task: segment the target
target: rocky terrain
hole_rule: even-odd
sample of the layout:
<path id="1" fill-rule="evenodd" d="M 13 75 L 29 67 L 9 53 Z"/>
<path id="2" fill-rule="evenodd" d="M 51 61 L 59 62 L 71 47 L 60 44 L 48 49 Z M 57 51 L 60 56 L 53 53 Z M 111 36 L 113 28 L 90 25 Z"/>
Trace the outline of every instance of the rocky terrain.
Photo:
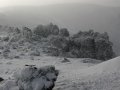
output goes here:
<path id="1" fill-rule="evenodd" d="M 58 73 L 57 69 L 56 71 L 54 66 L 49 66 L 38 68 L 33 65 L 24 65 L 29 67 L 25 67 L 23 70 L 19 71 L 21 70 L 15 72 L 14 75 L 14 79 L 11 79 L 10 81 L 10 79 L 6 81 L 3 81 L 5 82 L 1 85 L 0 90 L 52 90 L 55 85 L 55 81 L 57 80 Z"/>
<path id="2" fill-rule="evenodd" d="M 40 56 L 40 54 L 46 54 L 52 56 L 58 56 L 76 58 L 91 58 L 100 60 L 104 60 L 113 59 L 111 58 L 115 57 L 115 53 L 113 51 L 113 44 L 109 39 L 107 32 L 102 33 L 96 32 L 93 31 L 95 30 L 84 31 L 80 31 L 77 33 L 73 35 L 70 34 L 67 28 L 59 28 L 58 26 L 51 23 L 47 25 L 39 25 L 33 29 L 27 28 L 29 27 L 24 27 L 21 29 L 20 29 L 16 27 L 2 27 L 1 25 L 1 31 L 0 45 L 0 51 L 1 49 L 0 57 L 3 58 L 10 58 L 10 59 L 14 58 L 18 58 L 26 56 Z"/>
<path id="3" fill-rule="evenodd" d="M 104 33 L 94 32 L 94 30 L 84 31 L 80 31 L 77 33 L 73 35 L 70 34 L 67 28 L 60 28 L 56 25 L 55 25 L 51 23 L 47 25 L 39 25 L 33 29 L 31 29 L 27 27 L 19 28 L 15 27 L 1 26 L 2 31 L 0 35 L 0 90 L 118 90 L 120 89 L 119 84 L 120 75 L 119 70 L 119 57 L 115 58 L 115 53 L 114 53 L 112 48 L 113 44 L 112 43 L 109 39 L 107 32 Z"/>
<path id="4" fill-rule="evenodd" d="M 64 58 L 59 57 L 43 56 L 39 56 L 41 57 L 37 57 L 33 60 L 27 59 L 15 59 L 11 60 L 5 59 L 1 59 L 0 64 L 0 75 L 4 80 L 4 81 L 0 83 L 0 87 L 2 87 L 6 84 L 4 83 L 9 80 L 9 81 L 14 80 L 14 73 L 22 70 L 24 66 L 25 67 L 29 67 L 24 65 L 33 65 L 33 68 L 35 64 L 37 66 L 35 67 L 40 67 L 52 65 L 56 67 L 57 70 L 59 70 L 59 74 L 53 90 L 91 90 L 118 90 L 120 89 L 119 85 L 120 81 L 120 74 L 119 69 L 120 57 L 118 57 L 114 59 L 103 62 L 99 60 L 92 59 L 86 58 L 76 59 L 78 58 L 67 58 L 68 60 L 69 61 L 65 62 Z M 2 89 L 5 90 L 12 90 L 10 89 Z M 11 89 L 14 90 L 19 90 L 17 89 Z M 30 73 L 29 75 L 31 75 Z M 1 88 L 0 90 L 2 90 Z M 43 88 L 42 90 L 44 90 Z"/>

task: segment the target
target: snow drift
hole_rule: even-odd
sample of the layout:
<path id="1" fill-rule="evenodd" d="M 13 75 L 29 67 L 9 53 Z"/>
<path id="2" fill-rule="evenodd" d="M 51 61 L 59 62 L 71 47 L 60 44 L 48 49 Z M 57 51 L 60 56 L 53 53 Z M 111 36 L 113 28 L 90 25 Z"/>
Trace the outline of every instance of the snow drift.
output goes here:
<path id="1" fill-rule="evenodd" d="M 96 74 L 95 75 L 100 74 L 104 75 L 102 74 L 116 73 L 120 73 L 120 56 L 115 58 L 102 63 L 94 66 L 87 69 L 82 70 L 82 74 L 83 73 L 86 75 L 90 74 L 89 75 L 91 74 L 92 75 Z"/>
<path id="2" fill-rule="evenodd" d="M 120 57 L 115 58 L 110 60 L 97 65 L 90 67 L 89 68 L 75 71 L 76 73 L 77 71 L 77 75 L 74 75 L 76 76 L 71 78 L 74 78 L 74 88 L 73 87 L 64 89 L 65 90 L 73 90 L 73 89 L 77 88 L 77 90 L 120 90 Z M 70 86 L 73 86 L 73 84 L 70 84 Z"/>

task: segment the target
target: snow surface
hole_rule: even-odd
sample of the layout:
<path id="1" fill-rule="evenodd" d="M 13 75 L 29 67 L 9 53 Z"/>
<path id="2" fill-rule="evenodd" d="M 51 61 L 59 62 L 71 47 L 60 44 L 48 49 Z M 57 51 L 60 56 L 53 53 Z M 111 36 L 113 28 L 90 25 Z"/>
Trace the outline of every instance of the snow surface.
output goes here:
<path id="1" fill-rule="evenodd" d="M 30 59 L 26 57 L 25 59 L 16 59 L 10 60 L 4 59 L 0 60 L 0 77 L 2 77 L 7 80 L 9 79 L 13 79 L 13 76 L 14 72 L 18 71 L 18 70 L 23 68 L 26 64 L 29 65 L 35 65 L 38 67 L 40 67 L 48 65 L 53 65 L 57 68 L 56 69 L 60 71 L 58 78 L 56 82 L 56 84 L 53 90 L 120 90 L 120 57 L 115 58 L 99 64 L 99 62 L 97 63 L 85 63 L 81 62 L 85 59 L 68 58 L 70 62 L 63 63 L 61 62 L 65 59 L 64 58 L 58 57 L 44 56 L 40 56 L 42 57 L 35 57 L 34 60 L 30 60 Z M 15 88 L 11 90 L 18 90 L 18 88 L 17 87 L 13 87 Z M 5 82 L 1 82 L 1 84 L 3 83 Z M 91 60 L 90 58 L 89 60 Z"/>

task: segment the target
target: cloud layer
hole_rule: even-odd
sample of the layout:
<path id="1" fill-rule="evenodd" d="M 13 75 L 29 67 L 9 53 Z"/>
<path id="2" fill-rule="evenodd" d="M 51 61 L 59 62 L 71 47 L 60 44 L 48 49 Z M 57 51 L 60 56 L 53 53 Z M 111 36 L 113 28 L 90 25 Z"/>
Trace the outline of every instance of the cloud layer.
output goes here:
<path id="1" fill-rule="evenodd" d="M 69 3 L 74 2 L 89 3 L 96 4 L 97 4 L 109 6 L 120 6 L 120 0 L 0 0 L 0 7 L 12 6 L 23 5 L 45 5 L 49 4 L 64 3 L 68 3 L 71 2 Z"/>

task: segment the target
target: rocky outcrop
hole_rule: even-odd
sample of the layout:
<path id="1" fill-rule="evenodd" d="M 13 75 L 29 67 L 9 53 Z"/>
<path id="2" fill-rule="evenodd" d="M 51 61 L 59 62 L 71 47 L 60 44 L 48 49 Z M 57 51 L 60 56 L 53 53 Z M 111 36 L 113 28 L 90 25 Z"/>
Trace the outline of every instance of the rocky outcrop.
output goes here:
<path id="1" fill-rule="evenodd" d="M 106 32 L 104 33 L 94 32 L 93 30 L 85 31 L 81 31 L 74 35 L 70 36 L 69 31 L 65 28 L 59 29 L 59 27 L 58 26 L 51 23 L 47 25 L 39 25 L 35 28 L 32 30 L 27 27 L 23 27 L 23 29 L 21 30 L 17 28 L 11 28 L 11 33 L 4 37 L 4 39 L 1 37 L 0 39 L 1 43 L 0 47 L 4 49 L 4 46 L 8 46 L 12 51 L 16 50 L 18 52 L 22 52 L 27 55 L 36 56 L 40 56 L 40 51 L 44 51 L 40 49 L 43 48 L 44 48 L 45 52 L 47 52 L 50 54 L 48 55 L 59 56 L 67 57 L 82 58 L 91 58 L 103 60 L 107 60 L 113 58 L 115 55 L 112 48 L 113 46 L 112 42 L 110 42 L 108 34 Z M 13 52 L 8 52 L 4 51 L 4 56 L 7 57 L 7 54 Z M 37 51 L 36 49 L 37 47 Z M 5 45 L 2 45 L 3 44 Z"/>
<path id="2" fill-rule="evenodd" d="M 58 72 L 55 68 L 54 66 L 47 66 L 39 68 L 38 68 L 33 65 L 26 65 L 24 69 L 20 71 L 15 72 L 14 76 L 14 80 L 9 80 L 5 82 L 2 86 L 1 88 L 0 86 L 0 90 L 52 90 L 55 85 L 55 81 L 57 80 Z"/>
<path id="3" fill-rule="evenodd" d="M 50 37 L 49 38 L 49 42 L 51 46 L 49 47 L 48 48 L 50 55 L 55 56 L 63 56 L 65 51 L 66 52 L 67 52 L 68 46 L 67 47 L 68 39 L 69 38 L 58 36 L 52 36 Z"/>
<path id="4" fill-rule="evenodd" d="M 76 45 L 72 47 L 74 48 L 72 49 L 74 54 L 78 55 L 77 56 L 77 57 L 86 58 L 95 58 L 95 46 L 94 39 L 91 37 L 79 37 L 81 38 L 76 38 L 72 41 L 74 41 L 74 45 Z M 74 52 L 74 49 L 79 51 L 75 52 Z"/>
<path id="5" fill-rule="evenodd" d="M 52 37 L 50 40 L 53 46 L 53 47 L 57 48 L 52 52 L 56 51 L 55 54 L 56 52 L 58 56 L 64 56 L 68 57 L 81 58 L 90 58 L 103 60 L 107 60 L 113 58 L 115 55 L 112 48 L 113 45 L 112 42 L 110 42 L 108 34 L 106 32 L 101 34 L 102 33 L 95 32 L 92 30 L 88 31 L 83 31 L 83 32 L 81 31 L 71 37 L 64 37 L 63 35 Z"/>
<path id="6" fill-rule="evenodd" d="M 95 39 L 95 47 L 96 55 L 96 59 L 105 60 L 107 60 L 113 58 L 114 54 L 114 53 L 112 49 L 112 43 L 110 41 L 100 38 L 99 39 Z"/>
<path id="7" fill-rule="evenodd" d="M 33 31 L 35 35 L 43 37 L 48 37 L 50 35 L 58 35 L 59 33 L 59 27 L 58 26 L 51 23 L 48 25 L 38 25 Z"/>
<path id="8" fill-rule="evenodd" d="M 22 30 L 23 36 L 24 38 L 28 40 L 31 40 L 32 36 L 32 32 L 31 29 L 27 28 L 28 27 L 23 27 L 23 32 Z"/>
<path id="9" fill-rule="evenodd" d="M 114 53 L 112 47 L 113 46 L 112 42 L 110 42 L 108 34 L 106 32 L 101 34 L 97 32 L 95 32 L 91 30 L 89 31 L 81 32 L 83 31 L 81 31 L 73 36 L 71 40 L 73 41 L 71 42 L 69 47 L 71 48 L 70 51 L 71 52 L 78 57 L 83 58 L 93 58 L 103 60 L 107 60 L 113 58 L 115 54 Z"/>
<path id="10" fill-rule="evenodd" d="M 60 29 L 60 30 L 59 34 L 64 37 L 68 37 L 69 35 L 69 30 L 68 32 L 67 28 L 64 28 Z"/>
<path id="11" fill-rule="evenodd" d="M 53 24 L 54 23 L 49 23 L 51 24 L 47 25 L 48 30 L 49 30 L 52 35 L 58 35 L 59 33 L 59 27 L 58 26 Z"/>
<path id="12" fill-rule="evenodd" d="M 0 81 L 1 83 L 4 79 L 0 77 Z"/>

